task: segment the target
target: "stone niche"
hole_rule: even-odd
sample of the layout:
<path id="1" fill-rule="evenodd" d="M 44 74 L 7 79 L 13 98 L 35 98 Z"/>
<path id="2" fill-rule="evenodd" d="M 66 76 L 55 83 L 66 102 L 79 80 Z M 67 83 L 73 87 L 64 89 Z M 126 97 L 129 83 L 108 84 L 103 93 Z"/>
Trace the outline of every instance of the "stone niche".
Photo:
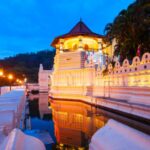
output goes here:
<path id="1" fill-rule="evenodd" d="M 75 51 L 77 52 L 72 52 L 60 53 L 58 58 L 59 60 L 58 68 L 61 70 L 62 69 L 77 69 L 84 68 L 84 64 L 85 58 L 84 60 L 85 56 L 85 52 L 83 51 Z"/>

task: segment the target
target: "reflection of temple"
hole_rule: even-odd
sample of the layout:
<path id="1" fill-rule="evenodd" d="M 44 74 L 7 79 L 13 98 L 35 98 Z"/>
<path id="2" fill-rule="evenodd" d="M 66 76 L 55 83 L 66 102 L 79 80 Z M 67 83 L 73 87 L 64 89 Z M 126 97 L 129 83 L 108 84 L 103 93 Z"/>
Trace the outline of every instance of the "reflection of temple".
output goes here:
<path id="1" fill-rule="evenodd" d="M 39 107 L 40 117 L 43 118 L 43 116 L 51 113 L 51 111 L 48 107 L 48 93 L 39 93 Z"/>
<path id="2" fill-rule="evenodd" d="M 95 131 L 103 126 L 107 119 L 102 116 L 96 116 L 95 114 L 96 110 L 95 108 L 91 106 L 80 102 L 66 101 L 52 101 L 52 108 L 53 118 L 55 130 L 55 134 L 58 142 L 64 144 L 73 146 L 82 147 L 89 144 L 86 142 L 89 140 Z"/>
<path id="3" fill-rule="evenodd" d="M 45 116 L 51 114 L 51 109 L 49 109 L 48 104 L 48 93 L 38 93 L 40 94 L 32 95 L 34 94 L 29 94 L 29 96 L 30 104 L 29 104 L 31 108 L 30 108 L 31 110 L 31 114 L 33 114 L 33 116 L 40 117 L 41 119 Z"/>

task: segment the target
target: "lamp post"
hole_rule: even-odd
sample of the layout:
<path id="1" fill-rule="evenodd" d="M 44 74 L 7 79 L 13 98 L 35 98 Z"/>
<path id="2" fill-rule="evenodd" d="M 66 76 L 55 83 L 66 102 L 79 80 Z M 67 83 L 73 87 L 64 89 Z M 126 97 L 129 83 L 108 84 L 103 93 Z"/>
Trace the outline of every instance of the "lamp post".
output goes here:
<path id="1" fill-rule="evenodd" d="M 11 74 L 9 74 L 8 77 L 10 85 L 10 92 L 11 90 L 11 82 L 13 79 L 13 75 Z"/>
<path id="2" fill-rule="evenodd" d="M 24 84 L 26 92 L 27 92 L 27 78 L 25 76 L 24 80 Z"/>
<path id="3" fill-rule="evenodd" d="M 0 77 L 4 76 L 3 75 L 3 70 L 0 70 Z"/>
<path id="4" fill-rule="evenodd" d="M 0 79 L 2 77 L 4 73 L 3 74 L 3 70 L 0 70 Z M 1 84 L 0 86 L 0 96 L 1 94 Z"/>

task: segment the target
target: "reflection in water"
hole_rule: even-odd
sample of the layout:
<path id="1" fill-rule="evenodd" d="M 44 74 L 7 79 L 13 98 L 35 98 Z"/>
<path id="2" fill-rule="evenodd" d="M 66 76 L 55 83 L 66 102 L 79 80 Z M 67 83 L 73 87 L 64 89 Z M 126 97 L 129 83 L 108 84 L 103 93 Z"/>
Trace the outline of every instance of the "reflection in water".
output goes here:
<path id="1" fill-rule="evenodd" d="M 107 110 L 107 111 L 91 105 L 83 103 L 83 102 L 67 100 L 50 100 L 52 109 L 53 120 L 54 124 L 55 134 L 57 141 L 59 145 L 57 145 L 58 149 L 62 149 L 66 150 L 76 148 L 76 149 L 80 147 L 81 148 L 88 149 L 88 145 L 92 136 L 97 130 L 105 125 L 107 121 L 111 118 L 129 126 L 136 129 L 146 133 L 148 133 L 149 129 L 149 125 L 147 121 L 148 120 L 141 120 L 141 118 L 134 117 L 130 115 L 121 113 L 115 112 L 112 113 L 112 110 Z"/>
<path id="2" fill-rule="evenodd" d="M 98 110 L 90 105 L 85 104 L 85 103 L 69 101 L 61 101 L 55 100 L 57 101 L 51 101 L 52 110 L 54 125 L 55 131 L 55 135 L 58 143 L 59 143 L 76 147 L 88 147 L 88 144 L 91 137 L 96 131 L 98 129 L 102 127 L 103 127 L 107 120 L 107 115 L 103 116 L 104 112 L 102 110 Z M 102 114 L 100 115 L 96 115 L 97 113 Z"/>
<path id="3" fill-rule="evenodd" d="M 53 123 L 51 119 L 51 112 L 49 108 L 48 107 L 48 93 L 40 93 L 36 95 L 30 94 L 29 95 L 29 112 L 31 120 L 31 125 L 30 125 L 32 130 L 29 130 L 25 131 L 26 133 L 32 136 L 38 137 L 45 145 L 47 150 L 51 150 L 52 148 L 53 143 L 55 142 L 54 131 Z M 37 134 L 38 132 L 38 136 L 36 136 Z"/>
<path id="4" fill-rule="evenodd" d="M 36 98 L 34 99 L 29 101 L 29 108 L 30 112 L 29 110 L 30 114 L 30 117 L 38 117 L 39 119 L 40 115 L 38 107 L 40 106 L 38 106 L 39 100 L 40 99 Z"/>
<path id="5" fill-rule="evenodd" d="M 43 118 L 47 118 L 49 114 L 50 116 L 51 112 L 51 109 L 48 108 L 48 93 L 40 93 L 35 95 L 31 94 L 29 96 L 29 109 L 31 110 L 30 112 L 30 116 L 33 117 L 38 117 L 42 119 Z"/>
<path id="6" fill-rule="evenodd" d="M 51 111 L 48 107 L 48 93 L 39 93 L 39 107 L 40 117 L 42 118 L 48 116 L 46 115 L 51 113 Z"/>
<path id="7" fill-rule="evenodd" d="M 134 118 L 130 115 L 124 114 L 123 113 L 119 115 L 119 113 L 117 112 L 112 113 L 111 110 L 107 110 L 107 111 L 82 102 L 72 101 L 66 100 L 50 100 L 52 111 L 53 121 L 52 123 L 51 116 L 51 111 L 48 107 L 48 94 L 44 93 L 39 93 L 38 95 L 34 96 L 31 95 L 29 98 L 29 105 L 32 129 L 41 130 L 47 130 L 51 136 L 54 142 L 55 142 L 55 138 L 56 137 L 57 143 L 59 144 L 55 145 L 51 144 L 46 145 L 47 150 L 54 149 L 70 150 L 79 148 L 88 149 L 88 145 L 92 136 L 97 130 L 105 125 L 109 118 L 111 118 L 130 126 L 145 132 L 145 133 L 148 131 L 149 127 L 146 123 L 147 122 L 140 119 L 142 118 Z M 55 130 L 55 136 L 54 138 L 54 133 L 53 133 Z M 50 117 L 44 117 L 48 115 Z M 44 119 L 48 119 L 49 120 L 44 120 Z"/>

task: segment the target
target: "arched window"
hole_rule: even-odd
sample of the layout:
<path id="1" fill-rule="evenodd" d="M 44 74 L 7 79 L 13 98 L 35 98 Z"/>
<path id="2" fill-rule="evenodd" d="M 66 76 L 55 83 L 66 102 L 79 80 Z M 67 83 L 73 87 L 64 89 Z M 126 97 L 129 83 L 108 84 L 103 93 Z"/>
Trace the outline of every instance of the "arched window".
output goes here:
<path id="1" fill-rule="evenodd" d="M 89 48 L 88 44 L 85 44 L 84 46 L 84 50 L 87 50 L 88 52 Z"/>
<path id="2" fill-rule="evenodd" d="M 77 50 L 78 47 L 77 44 L 73 44 L 73 45 L 72 49 L 75 50 Z"/>

